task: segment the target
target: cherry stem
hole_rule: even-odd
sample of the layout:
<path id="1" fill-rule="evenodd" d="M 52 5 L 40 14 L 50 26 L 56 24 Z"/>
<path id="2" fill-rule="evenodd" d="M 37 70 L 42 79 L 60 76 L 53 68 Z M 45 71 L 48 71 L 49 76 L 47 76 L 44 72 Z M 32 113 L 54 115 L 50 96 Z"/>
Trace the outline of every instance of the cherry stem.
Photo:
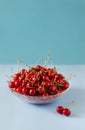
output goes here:
<path id="1" fill-rule="evenodd" d="M 12 78 L 7 75 L 7 74 L 5 75 L 11 82 Z"/>
<path id="2" fill-rule="evenodd" d="M 66 81 L 68 81 L 74 77 L 76 76 L 74 74 L 70 74 L 66 79 L 65 77 Z"/>
<path id="3" fill-rule="evenodd" d="M 18 59 L 17 64 L 17 69 L 19 73 L 20 64 L 21 66 L 22 64 L 23 63 L 21 59 Z"/>
<path id="4" fill-rule="evenodd" d="M 41 59 L 42 61 L 42 57 L 38 58 L 38 59 L 35 63 L 34 65 L 37 65 L 40 61 Z"/>
<path id="5" fill-rule="evenodd" d="M 45 62 L 45 66 L 47 66 L 50 59 L 50 58 L 49 54 L 46 58 Z"/>

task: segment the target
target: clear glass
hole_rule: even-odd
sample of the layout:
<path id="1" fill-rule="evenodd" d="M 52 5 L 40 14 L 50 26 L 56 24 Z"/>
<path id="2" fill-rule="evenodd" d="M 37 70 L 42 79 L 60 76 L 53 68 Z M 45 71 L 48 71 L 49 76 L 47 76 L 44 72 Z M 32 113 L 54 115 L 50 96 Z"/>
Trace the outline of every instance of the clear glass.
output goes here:
<path id="1" fill-rule="evenodd" d="M 50 103 L 57 100 L 58 96 L 59 97 L 69 90 L 69 88 L 60 93 L 55 95 L 45 96 L 32 96 L 20 94 L 16 92 L 12 92 L 17 96 L 19 97 L 17 98 L 20 98 L 25 101 L 29 103 L 38 104 L 43 104 Z"/>

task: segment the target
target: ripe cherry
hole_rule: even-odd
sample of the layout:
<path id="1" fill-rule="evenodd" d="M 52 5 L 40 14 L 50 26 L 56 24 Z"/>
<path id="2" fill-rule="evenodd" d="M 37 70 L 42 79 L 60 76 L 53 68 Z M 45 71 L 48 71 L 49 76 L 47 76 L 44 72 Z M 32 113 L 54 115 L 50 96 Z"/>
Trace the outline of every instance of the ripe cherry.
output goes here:
<path id="1" fill-rule="evenodd" d="M 64 85 L 64 89 L 67 89 L 69 87 L 69 83 L 66 81 Z"/>
<path id="2" fill-rule="evenodd" d="M 19 85 L 19 80 L 15 80 L 15 86 L 18 87 Z"/>
<path id="3" fill-rule="evenodd" d="M 44 93 L 43 96 L 49 96 L 49 94 L 48 93 Z"/>
<path id="4" fill-rule="evenodd" d="M 53 78 L 55 76 L 55 72 L 51 71 L 49 71 L 48 74 L 49 78 Z"/>
<path id="5" fill-rule="evenodd" d="M 34 96 L 36 94 L 36 90 L 32 88 L 29 90 L 29 95 L 32 96 Z"/>
<path id="6" fill-rule="evenodd" d="M 39 86 L 38 89 L 38 93 L 43 94 L 45 90 L 43 86 Z"/>
<path id="7" fill-rule="evenodd" d="M 51 84 L 49 81 L 43 81 L 42 84 L 44 86 L 47 88 L 52 85 Z"/>
<path id="8" fill-rule="evenodd" d="M 22 93 L 22 90 L 20 85 L 19 87 L 15 89 L 17 93 Z"/>
<path id="9" fill-rule="evenodd" d="M 27 88 L 31 88 L 33 86 L 31 82 L 28 82 L 26 86 Z"/>
<path id="10" fill-rule="evenodd" d="M 9 86 L 10 88 L 14 88 L 15 86 L 15 82 L 11 81 L 10 83 L 9 81 Z"/>
<path id="11" fill-rule="evenodd" d="M 15 82 L 16 79 L 17 81 L 20 75 L 20 73 L 16 73 L 18 74 L 14 74 L 13 78 Z"/>
<path id="12" fill-rule="evenodd" d="M 56 86 L 52 85 L 54 86 L 50 86 L 50 88 L 49 88 L 51 92 L 55 92 L 56 90 Z"/>
<path id="13" fill-rule="evenodd" d="M 66 108 L 63 109 L 63 114 L 66 116 L 70 116 L 71 112 L 70 109 Z"/>
<path id="14" fill-rule="evenodd" d="M 56 108 L 56 112 L 60 113 L 58 114 L 63 114 L 64 107 L 63 106 L 59 106 Z"/>
<path id="15" fill-rule="evenodd" d="M 24 69 L 21 70 L 21 75 L 25 74 L 26 72 L 26 70 Z"/>
<path id="16" fill-rule="evenodd" d="M 25 87 L 23 87 L 22 90 L 22 94 L 27 94 L 28 89 Z"/>
<path id="17" fill-rule="evenodd" d="M 47 81 L 49 80 L 48 76 L 44 75 L 43 74 L 42 80 Z"/>
<path id="18" fill-rule="evenodd" d="M 58 74 L 59 79 L 64 79 L 64 76 L 62 74 Z"/>
<path id="19" fill-rule="evenodd" d="M 26 79 L 29 79 L 30 77 L 30 73 L 28 72 L 26 72 Z"/>
<path id="20" fill-rule="evenodd" d="M 35 69 L 38 71 L 40 71 L 42 67 L 39 65 L 37 65 Z"/>
<path id="21" fill-rule="evenodd" d="M 39 79 L 36 75 L 34 75 L 31 80 L 32 80 L 33 83 L 38 82 L 38 78 Z"/>
<path id="22" fill-rule="evenodd" d="M 62 84 L 64 84 L 64 80 L 61 78 L 57 80 L 57 83 Z"/>
<path id="23" fill-rule="evenodd" d="M 34 83 L 33 87 L 34 86 L 36 88 L 40 87 L 39 86 L 39 84 L 38 83 Z"/>

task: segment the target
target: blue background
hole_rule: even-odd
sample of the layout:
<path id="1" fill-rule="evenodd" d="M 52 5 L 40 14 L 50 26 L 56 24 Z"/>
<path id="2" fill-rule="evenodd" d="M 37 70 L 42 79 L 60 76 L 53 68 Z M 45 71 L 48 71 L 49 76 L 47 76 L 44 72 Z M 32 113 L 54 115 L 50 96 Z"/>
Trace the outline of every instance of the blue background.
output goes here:
<path id="1" fill-rule="evenodd" d="M 42 57 L 42 59 L 39 63 L 44 62 L 44 59 L 48 56 L 46 55 L 50 55 L 52 60 L 54 64 L 85 64 L 85 57 L 84 59 L 85 53 L 85 0 L 0 0 L 0 64 L 16 64 L 16 63 L 18 59 L 22 59 L 24 63 L 29 63 L 27 64 L 35 63 L 38 58 Z"/>

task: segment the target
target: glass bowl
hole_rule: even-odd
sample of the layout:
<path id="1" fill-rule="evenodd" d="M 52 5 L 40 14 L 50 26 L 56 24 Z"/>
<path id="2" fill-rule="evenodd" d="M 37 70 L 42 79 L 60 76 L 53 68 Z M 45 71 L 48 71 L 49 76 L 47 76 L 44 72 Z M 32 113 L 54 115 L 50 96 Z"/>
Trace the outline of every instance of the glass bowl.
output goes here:
<path id="1" fill-rule="evenodd" d="M 13 93 L 16 94 L 14 95 L 26 102 L 34 104 L 45 104 L 50 103 L 57 100 L 57 98 L 63 95 L 64 93 L 65 95 L 65 91 L 66 93 L 69 89 L 68 87 L 67 89 L 63 91 L 60 93 L 54 95 L 46 96 L 32 96 L 20 94 L 14 91 Z"/>
<path id="2" fill-rule="evenodd" d="M 49 67 L 37 65 L 35 66 L 31 66 L 27 69 L 23 69 L 25 68 L 23 66 L 22 69 L 16 73 L 15 73 L 11 76 L 11 80 L 8 82 L 9 87 L 14 94 L 25 101 L 30 103 L 39 104 L 44 104 L 52 102 L 57 100 L 57 98 L 64 94 L 68 89 L 69 91 L 69 84 L 67 80 L 65 79 L 64 75 L 63 75 L 60 73 L 58 73 L 56 67 Z M 29 92 L 33 89 L 34 91 L 34 93 Z M 48 95 L 43 95 L 46 94 Z"/>

